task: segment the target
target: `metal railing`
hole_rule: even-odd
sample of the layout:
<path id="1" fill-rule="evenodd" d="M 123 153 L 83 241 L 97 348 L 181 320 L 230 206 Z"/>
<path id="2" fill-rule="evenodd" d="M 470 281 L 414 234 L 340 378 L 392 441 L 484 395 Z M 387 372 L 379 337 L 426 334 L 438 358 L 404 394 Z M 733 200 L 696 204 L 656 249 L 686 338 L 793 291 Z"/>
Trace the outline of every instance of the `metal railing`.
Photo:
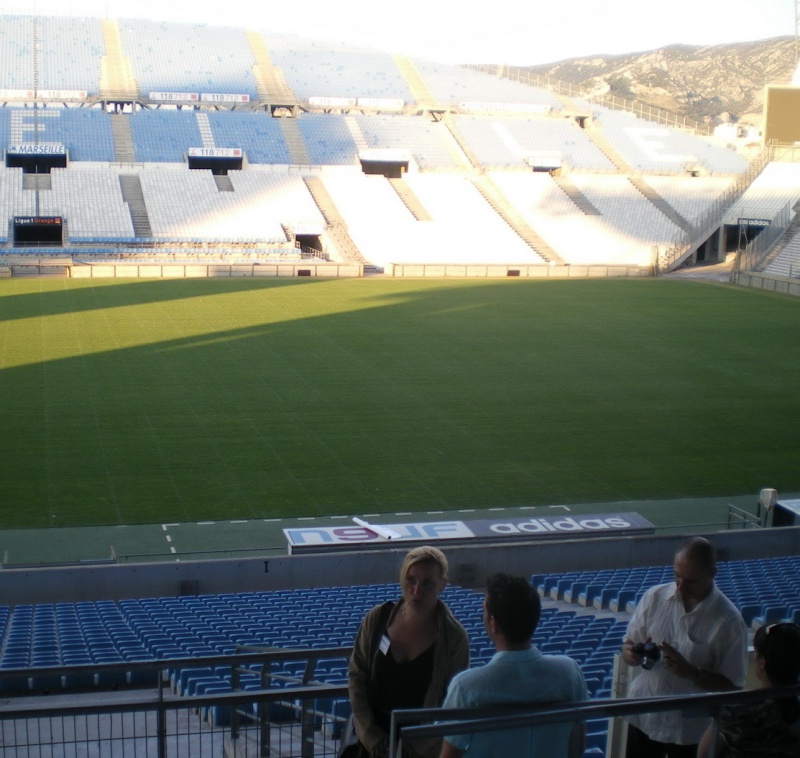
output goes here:
<path id="1" fill-rule="evenodd" d="M 561 96 L 581 98 L 611 109 L 625 111 L 647 120 L 676 128 L 687 129 L 703 136 L 711 133 L 711 125 L 635 100 L 607 94 L 597 94 L 583 84 L 557 79 L 548 75 L 541 75 L 524 68 L 502 65 L 471 64 L 465 67 L 524 84 L 529 86 L 547 89 Z"/>
<path id="2" fill-rule="evenodd" d="M 793 201 L 789 201 L 770 221 L 770 224 L 741 250 L 737 254 L 732 273 L 732 281 L 740 271 L 755 271 L 762 270 L 776 242 L 785 234 L 791 222 Z"/>
<path id="3" fill-rule="evenodd" d="M 590 719 L 614 719 L 642 713 L 674 711 L 679 710 L 688 715 L 716 717 L 723 705 L 753 705 L 768 699 L 800 696 L 799 686 L 707 694 L 637 699 L 610 699 L 555 706 L 551 704 L 530 704 L 526 706 L 461 709 L 412 709 L 393 712 L 390 740 L 390 757 L 400 757 L 406 743 L 420 739 L 442 738 L 448 735 L 485 732 L 555 723 L 584 722 Z"/>
<path id="4" fill-rule="evenodd" d="M 335 756 L 345 715 L 335 713 L 334 702 L 348 700 L 346 684 L 328 684 L 314 680 L 316 665 L 320 659 L 350 658 L 351 647 L 292 650 L 243 646 L 236 655 L 203 657 L 118 664 L 0 670 L 0 751 L 2 755 L 81 754 L 96 747 L 100 755 L 173 756 L 296 756 L 300 758 Z M 182 695 L 174 693 L 171 681 L 180 671 L 231 668 L 231 683 L 210 684 L 202 695 Z M 145 688 L 113 691 L 87 687 L 57 694 L 59 678 L 113 682 L 120 673 L 135 681 L 149 680 Z M 9 684 L 22 679 L 42 684 L 51 683 L 47 696 L 11 695 Z M 297 677 L 272 671 L 272 664 L 286 661 L 305 661 L 303 673 Z M 241 683 L 248 675 L 252 682 L 246 690 Z M 258 673 L 258 686 L 252 687 L 253 673 Z"/>
<path id="5" fill-rule="evenodd" d="M 770 160 L 770 151 L 766 147 L 752 160 L 746 172 L 738 176 L 733 184 L 693 222 L 690 230 L 679 235 L 671 246 L 659 256 L 658 267 L 660 271 L 666 273 L 678 266 L 690 252 L 704 242 L 719 226 L 728 211 L 763 170 Z"/>
<path id="6" fill-rule="evenodd" d="M 344 715 L 333 712 L 332 701 L 347 701 L 347 686 L 318 683 L 313 678 L 316 660 L 348 656 L 352 648 L 297 650 L 243 647 L 237 655 L 125 664 L 129 671 L 158 671 L 158 687 L 124 692 L 99 692 L 41 697 L 6 697 L 0 700 L 0 751 L 5 755 L 40 754 L 44 755 L 81 754 L 155 756 L 162 758 L 212 756 L 308 758 L 337 755 Z M 800 686 L 784 688 L 644 699 L 615 699 L 593 700 L 560 706 L 542 703 L 475 709 L 412 709 L 393 712 L 389 755 L 398 758 L 403 755 L 403 746 L 414 740 L 557 723 L 618 718 L 639 713 L 680 710 L 692 716 L 716 716 L 723 705 L 755 704 L 766 699 L 800 695 Z M 261 686 L 245 691 L 237 688 L 235 675 L 228 691 L 212 691 L 188 697 L 172 693 L 168 676 L 182 668 L 193 669 L 224 661 L 240 672 L 253 671 L 249 666 L 261 664 Z M 48 674 L 108 673 L 118 666 L 86 666 L 78 667 L 25 670 L 25 674 L 40 676 Z M 303 674 L 296 677 L 271 672 L 270 663 L 288 660 L 306 660 Z M 0 671 L 1 680 L 20 675 L 21 671 Z M 291 686 L 271 687 L 278 681 Z"/>

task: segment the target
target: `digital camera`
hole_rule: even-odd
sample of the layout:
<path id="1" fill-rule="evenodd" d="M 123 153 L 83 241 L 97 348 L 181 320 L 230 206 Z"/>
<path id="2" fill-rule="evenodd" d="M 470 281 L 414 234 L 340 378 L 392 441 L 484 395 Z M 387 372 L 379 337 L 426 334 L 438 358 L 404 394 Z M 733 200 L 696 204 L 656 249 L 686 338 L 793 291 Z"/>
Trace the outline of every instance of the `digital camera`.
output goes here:
<path id="1" fill-rule="evenodd" d="M 633 646 L 633 652 L 642 657 L 642 668 L 649 670 L 660 660 L 661 652 L 657 644 L 653 642 L 646 642 L 644 643 L 638 643 Z"/>

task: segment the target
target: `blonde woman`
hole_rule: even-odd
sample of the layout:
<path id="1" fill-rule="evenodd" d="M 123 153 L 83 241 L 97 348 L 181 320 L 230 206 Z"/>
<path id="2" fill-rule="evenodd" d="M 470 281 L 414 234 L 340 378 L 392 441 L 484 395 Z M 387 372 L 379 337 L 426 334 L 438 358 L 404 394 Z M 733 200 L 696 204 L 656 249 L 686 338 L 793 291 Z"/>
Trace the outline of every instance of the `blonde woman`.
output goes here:
<path id="1" fill-rule="evenodd" d="M 413 548 L 405 557 L 400 570 L 401 599 L 375 606 L 365 616 L 358 631 L 349 665 L 349 691 L 357 744 L 346 752 L 347 756 L 382 758 L 387 754 L 391 711 L 400 708 L 439 707 L 451 678 L 469 666 L 469 643 L 467 633 L 439 597 L 447 584 L 448 566 L 444 553 L 430 545 Z M 441 740 L 410 746 L 410 754 L 419 757 L 438 756 Z"/>

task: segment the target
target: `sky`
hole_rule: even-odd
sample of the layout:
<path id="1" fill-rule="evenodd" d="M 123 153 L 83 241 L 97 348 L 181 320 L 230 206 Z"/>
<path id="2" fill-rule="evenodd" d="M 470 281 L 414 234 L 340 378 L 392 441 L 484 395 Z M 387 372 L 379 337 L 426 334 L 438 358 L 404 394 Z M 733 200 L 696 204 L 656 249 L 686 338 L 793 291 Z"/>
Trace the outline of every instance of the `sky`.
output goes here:
<path id="1" fill-rule="evenodd" d="M 533 65 L 598 54 L 618 54 L 642 51 L 676 43 L 706 45 L 795 35 L 795 0 L 496 0 L 465 2 L 461 0 L 296 0 L 17 0 L 0 0 L 0 11 L 25 14 L 147 18 L 269 30 L 408 54 L 446 63 L 504 63 L 512 65 Z"/>

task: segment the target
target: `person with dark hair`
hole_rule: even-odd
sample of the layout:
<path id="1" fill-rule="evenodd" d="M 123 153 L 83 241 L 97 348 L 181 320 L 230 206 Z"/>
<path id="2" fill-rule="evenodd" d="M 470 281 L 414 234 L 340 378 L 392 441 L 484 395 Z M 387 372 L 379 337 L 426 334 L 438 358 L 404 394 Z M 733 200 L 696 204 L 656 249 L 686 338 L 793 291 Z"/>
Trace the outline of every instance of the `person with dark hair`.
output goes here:
<path id="1" fill-rule="evenodd" d="M 655 697 L 740 689 L 744 684 L 747 650 L 747 628 L 741 615 L 733 604 L 718 588 L 714 580 L 716 573 L 716 553 L 712 544 L 703 537 L 693 537 L 684 542 L 674 558 L 674 581 L 650 588 L 640 600 L 629 623 L 621 655 L 629 666 L 642 666 L 642 672 L 632 680 L 627 697 Z M 695 758 L 698 744 L 710 719 L 684 717 L 681 711 L 643 713 L 628 717 L 627 758 Z"/>
<path id="2" fill-rule="evenodd" d="M 439 597 L 447 583 L 448 561 L 440 549 L 430 546 L 421 546 L 408 551 L 400 569 L 401 599 L 377 605 L 366 614 L 358 630 L 348 668 L 348 683 L 355 733 L 346 734 L 345 746 L 339 755 L 363 758 L 382 758 L 387 754 L 391 712 L 399 708 L 439 707 L 451 678 L 469 666 L 469 640 L 466 632 Z M 435 740 L 409 745 L 409 756 L 438 756 L 441 741 Z"/>
<path id="3" fill-rule="evenodd" d="M 466 708 L 507 704 L 545 703 L 552 705 L 582 701 L 588 698 L 586 683 L 578 664 L 568 656 L 544 656 L 531 642 L 540 617 L 541 603 L 538 594 L 526 579 L 500 573 L 492 576 L 488 581 L 484 603 L 484 626 L 497 651 L 488 664 L 459 674 L 452 680 L 443 707 L 448 708 Z M 563 758 L 582 755 L 583 749 L 583 724 L 559 723 L 507 730 L 446 736 L 442 745 L 441 758 L 457 758 L 463 755 L 473 758 Z"/>
<path id="4" fill-rule="evenodd" d="M 787 758 L 800 756 L 800 702 L 796 696 L 769 699 L 752 705 L 726 705 L 721 708 L 716 730 L 713 725 L 708 728 L 701 741 L 697 754 L 698 758 L 708 758 L 712 744 L 715 758 L 742 758 L 756 756 L 763 758 Z M 800 628 L 797 624 L 785 622 L 759 627 L 754 638 L 754 673 L 763 688 L 800 685 Z"/>

